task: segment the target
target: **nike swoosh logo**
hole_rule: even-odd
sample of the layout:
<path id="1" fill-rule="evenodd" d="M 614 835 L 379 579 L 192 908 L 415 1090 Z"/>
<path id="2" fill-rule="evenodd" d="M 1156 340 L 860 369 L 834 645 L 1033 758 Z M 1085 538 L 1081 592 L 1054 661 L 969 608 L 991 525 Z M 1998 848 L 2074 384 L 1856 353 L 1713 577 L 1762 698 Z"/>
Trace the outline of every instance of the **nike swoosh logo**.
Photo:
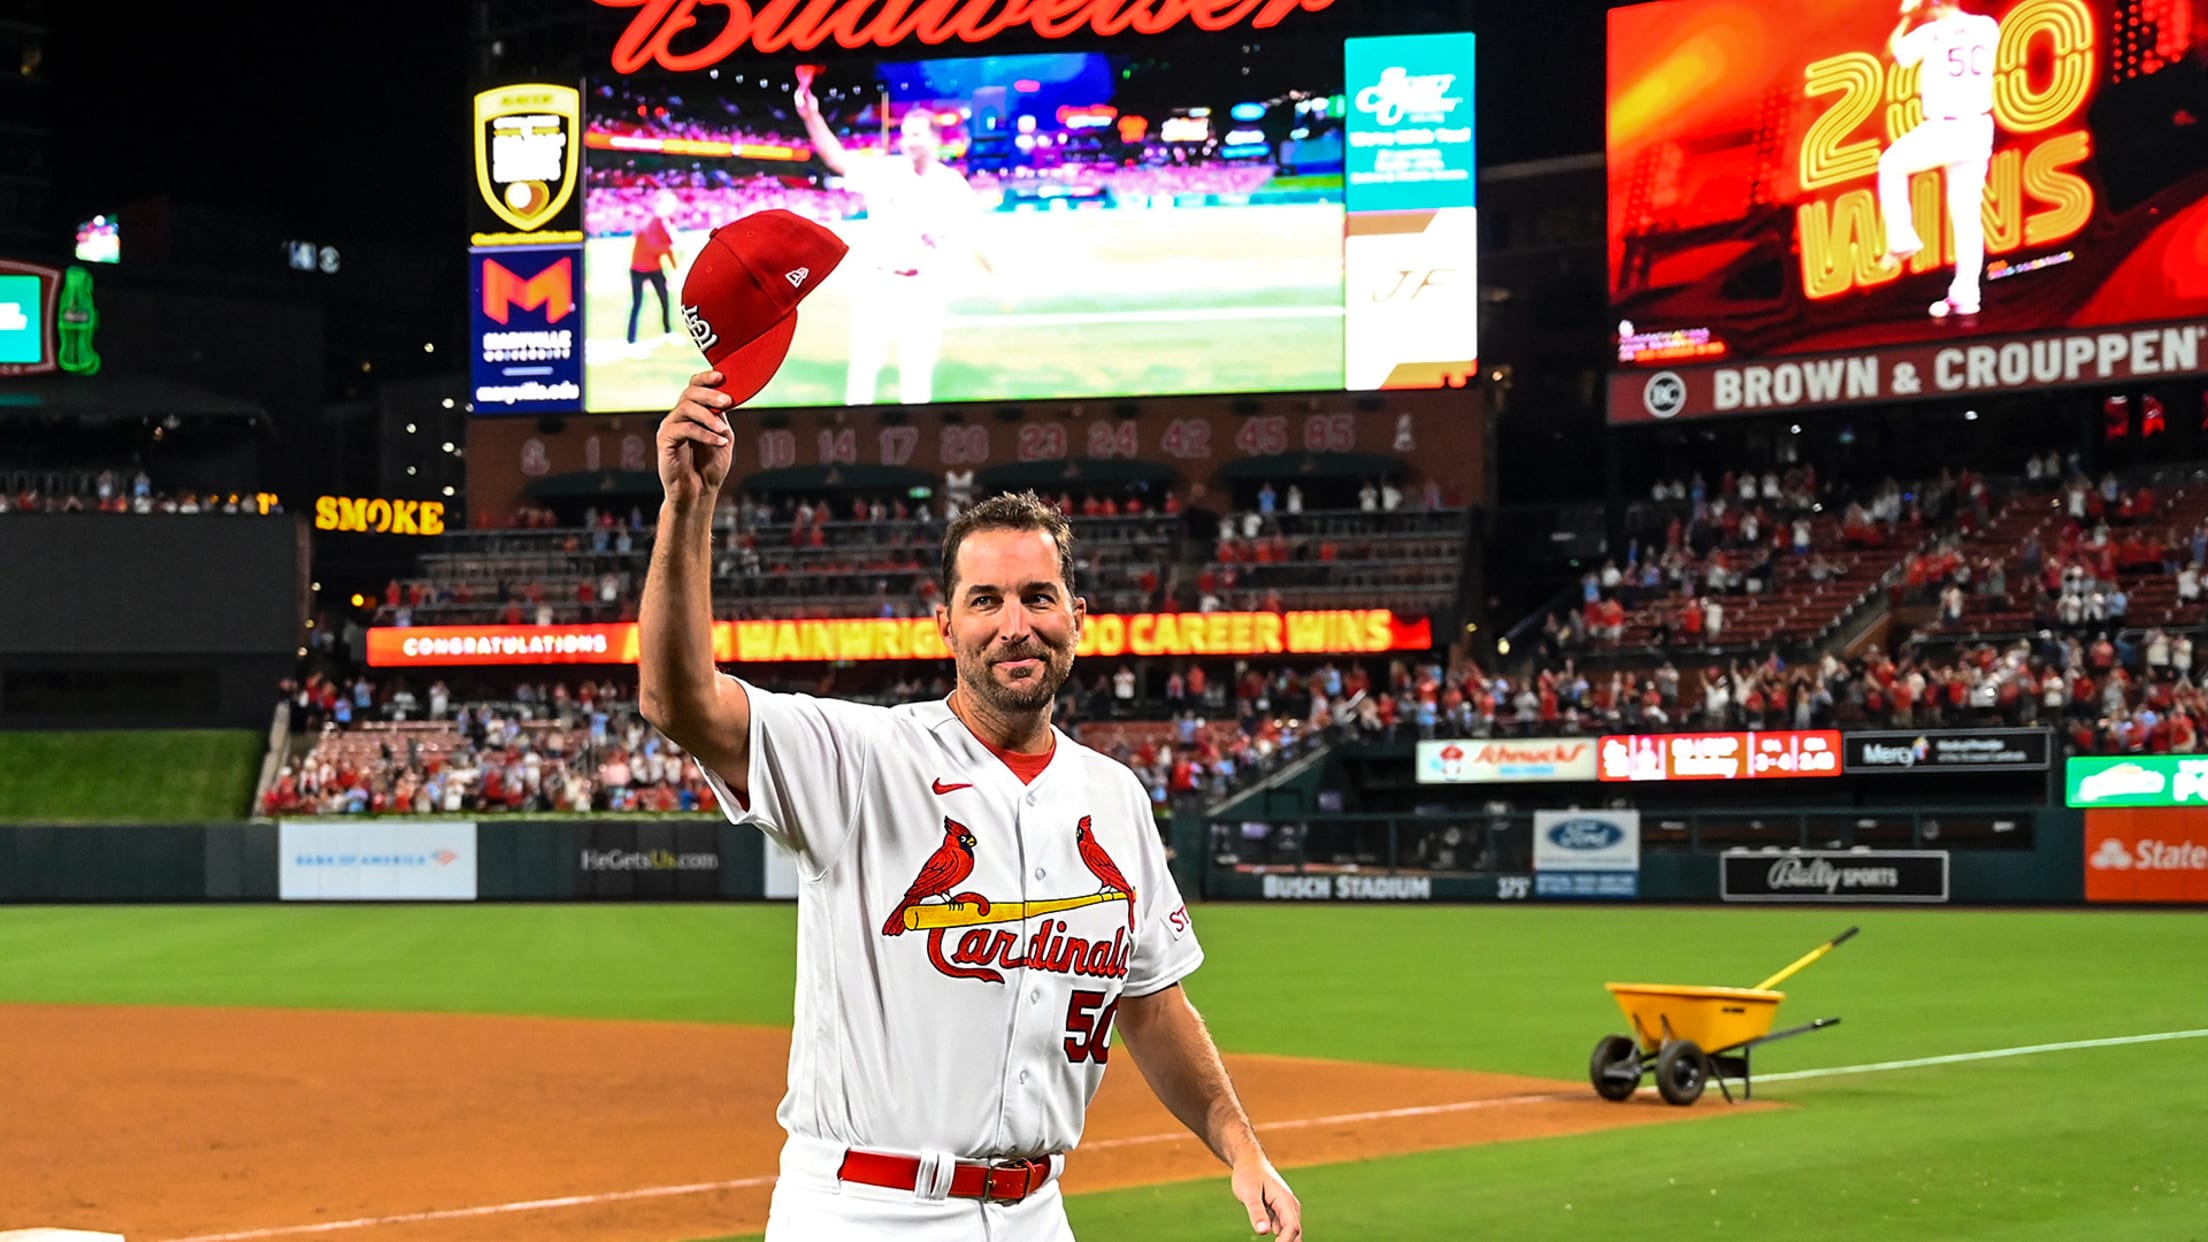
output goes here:
<path id="1" fill-rule="evenodd" d="M 971 783 L 946 784 L 938 778 L 932 782 L 932 790 L 937 795 L 943 795 L 960 790 L 971 788 Z"/>

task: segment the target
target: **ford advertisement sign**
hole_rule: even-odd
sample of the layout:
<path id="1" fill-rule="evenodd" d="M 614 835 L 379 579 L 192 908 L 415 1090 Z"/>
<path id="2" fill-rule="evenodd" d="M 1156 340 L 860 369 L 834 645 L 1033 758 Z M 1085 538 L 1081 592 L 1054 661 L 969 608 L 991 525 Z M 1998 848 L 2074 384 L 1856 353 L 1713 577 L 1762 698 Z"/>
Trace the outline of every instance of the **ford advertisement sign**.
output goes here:
<path id="1" fill-rule="evenodd" d="M 1534 864 L 1535 896 L 1546 898 L 1585 898 L 1630 899 L 1637 897 L 1640 862 L 1640 827 L 1638 811 L 1543 811 L 1534 813 Z"/>

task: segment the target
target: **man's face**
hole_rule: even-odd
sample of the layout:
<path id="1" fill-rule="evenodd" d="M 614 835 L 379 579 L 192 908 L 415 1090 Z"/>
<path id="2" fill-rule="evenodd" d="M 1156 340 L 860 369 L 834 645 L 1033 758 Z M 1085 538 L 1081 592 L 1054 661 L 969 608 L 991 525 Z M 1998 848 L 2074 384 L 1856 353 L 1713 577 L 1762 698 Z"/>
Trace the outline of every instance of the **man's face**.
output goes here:
<path id="1" fill-rule="evenodd" d="M 900 150 L 918 166 L 923 166 L 938 155 L 939 137 L 932 119 L 922 112 L 907 113 L 901 127 Z"/>
<path id="2" fill-rule="evenodd" d="M 1032 713 L 1048 707 L 1070 672 L 1085 613 L 1085 603 L 1071 596 L 1062 578 L 1056 541 L 1040 531 L 982 530 L 968 535 L 959 545 L 955 563 L 956 585 L 950 600 L 937 608 L 937 618 L 945 643 L 955 658 L 959 687 L 1003 713 Z"/>

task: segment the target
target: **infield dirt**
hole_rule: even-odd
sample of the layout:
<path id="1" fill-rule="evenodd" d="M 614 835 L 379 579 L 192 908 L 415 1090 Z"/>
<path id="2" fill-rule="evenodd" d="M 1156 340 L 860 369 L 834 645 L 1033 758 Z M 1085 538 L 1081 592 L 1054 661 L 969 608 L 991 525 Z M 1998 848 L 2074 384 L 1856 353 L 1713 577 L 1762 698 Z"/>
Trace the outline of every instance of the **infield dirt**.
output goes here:
<path id="1" fill-rule="evenodd" d="M 46 1225 L 122 1232 L 133 1242 L 203 1239 L 360 1238 L 367 1242 L 488 1242 L 520 1236 L 569 1242 L 672 1242 L 762 1229 L 782 1134 L 772 1117 L 784 1086 L 788 1031 L 744 1026 L 387 1012 L 0 1005 L 0 1059 L 12 1076 L 0 1143 L 2 1229 Z M 1645 1097 L 1621 1106 L 1598 1101 L 1584 1084 L 1506 1075 L 1232 1054 L 1228 1064 L 1276 1162 L 1287 1167 L 1715 1116 L 1727 1107 L 1713 1096 L 1695 1109 L 1672 1109 Z M 1154 1100 L 1128 1056 L 1120 1054 L 1090 1112 L 1082 1145 L 1069 1159 L 1065 1186 L 1075 1192 L 1224 1176 L 1224 1170 Z"/>

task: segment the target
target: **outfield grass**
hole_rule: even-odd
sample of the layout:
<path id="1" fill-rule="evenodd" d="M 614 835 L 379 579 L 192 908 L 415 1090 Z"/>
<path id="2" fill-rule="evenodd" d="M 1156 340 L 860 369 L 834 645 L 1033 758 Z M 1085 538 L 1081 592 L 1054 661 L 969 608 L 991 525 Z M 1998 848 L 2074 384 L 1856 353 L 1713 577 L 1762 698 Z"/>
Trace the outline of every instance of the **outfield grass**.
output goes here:
<path id="1" fill-rule="evenodd" d="M 215 819 L 235 820 L 249 812 L 265 742 L 261 735 L 248 730 L 149 730 L 139 731 L 0 732 L 0 821 L 180 822 Z"/>
<path id="2" fill-rule="evenodd" d="M 1790 982 L 1782 1022 L 1841 1015 L 1842 1025 L 1763 1050 L 1765 1073 L 2208 1026 L 2208 919 L 2153 913 L 1227 906 L 1197 910 L 1210 961 L 1189 985 L 1226 1049 L 1540 1074 L 1579 1083 L 1594 1039 L 1620 1026 L 1605 979 L 1749 985 L 1853 921 L 1864 934 Z M 1520 1239 L 1746 1235 L 1774 1239 L 2208 1239 L 2208 1178 L 2198 1170 L 2208 1086 L 2191 1068 L 2208 1042 L 2186 1040 L 1769 1084 L 1763 1094 L 1793 1107 L 1684 1126 L 1505 1144 L 1296 1171 L 1317 1239 Z M 792 986 L 793 912 L 773 906 L 0 908 L 0 1001 L 364 1007 L 786 1023 Z M 1220 1177 L 1184 1185 L 1076 1197 L 1069 1210 L 1085 1237 L 1171 1242 L 1247 1237 Z"/>

